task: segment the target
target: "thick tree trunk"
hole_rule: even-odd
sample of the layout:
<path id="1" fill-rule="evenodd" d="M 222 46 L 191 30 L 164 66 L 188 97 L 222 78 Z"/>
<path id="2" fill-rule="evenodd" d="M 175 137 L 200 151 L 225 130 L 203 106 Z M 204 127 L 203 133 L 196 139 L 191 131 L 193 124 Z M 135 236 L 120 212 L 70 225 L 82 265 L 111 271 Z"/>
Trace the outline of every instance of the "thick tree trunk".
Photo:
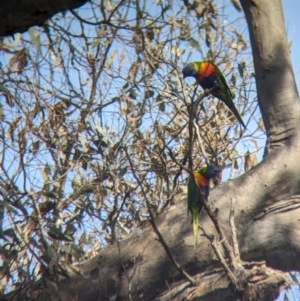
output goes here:
<path id="1" fill-rule="evenodd" d="M 0 1 L 0 36 L 7 36 L 17 32 L 24 32 L 30 27 L 37 25 L 41 25 L 47 20 L 55 14 L 59 12 L 67 10 L 76 8 L 82 5 L 89 0 L 53 0 L 49 1 L 43 0 L 12 0 L 6 1 L 2 0 L 4 1 Z"/>
<path id="2" fill-rule="evenodd" d="M 241 177 L 218 186 L 210 195 L 210 203 L 219 209 L 219 220 L 230 240 L 229 213 L 231 199 L 235 198 L 235 221 L 237 229 L 237 236 L 242 259 L 250 261 L 266 261 L 265 278 L 258 286 L 256 281 L 249 283 L 241 300 L 273 300 L 280 285 L 285 285 L 287 281 L 283 274 L 269 269 L 272 268 L 284 271 L 300 269 L 300 229 L 299 224 L 300 204 L 300 167 L 298 163 L 300 156 L 299 120 L 300 116 L 300 104 L 289 56 L 289 47 L 285 34 L 281 5 L 279 0 L 241 0 L 248 22 L 253 50 L 259 100 L 268 135 L 270 151 L 261 163 Z M 58 294 L 62 300 L 178 300 L 186 299 L 199 300 L 236 300 L 236 295 L 229 280 L 223 271 L 208 239 L 204 237 L 199 237 L 198 252 L 194 254 L 192 227 L 186 217 L 186 203 L 184 199 L 160 214 L 155 221 L 174 257 L 185 271 L 198 278 L 200 282 L 199 286 L 191 287 L 186 279 L 176 269 L 154 233 L 150 224 L 145 223 L 119 244 L 105 249 L 97 256 L 75 267 L 70 268 L 70 279 L 56 283 L 58 293 L 53 294 L 52 300 L 58 300 Z M 215 233 L 215 228 L 205 212 L 201 212 L 200 219 L 203 228 L 210 233 Z M 37 300 L 41 300 L 45 297 L 38 297 L 39 288 L 38 283 L 33 291 Z M 246 270 L 261 269 L 261 265 L 250 264 Z M 263 281 L 270 291 L 260 292 L 260 286 Z M 45 283 L 53 293 L 53 284 Z"/>
<path id="3" fill-rule="evenodd" d="M 242 5 L 246 16 L 250 35 L 254 62 L 257 87 L 258 99 L 268 136 L 269 147 L 276 148 L 283 142 L 297 131 L 299 126 L 299 97 L 294 77 L 290 56 L 290 51 L 286 34 L 281 1 L 277 0 L 273 2 L 257 0 L 241 0 Z"/>

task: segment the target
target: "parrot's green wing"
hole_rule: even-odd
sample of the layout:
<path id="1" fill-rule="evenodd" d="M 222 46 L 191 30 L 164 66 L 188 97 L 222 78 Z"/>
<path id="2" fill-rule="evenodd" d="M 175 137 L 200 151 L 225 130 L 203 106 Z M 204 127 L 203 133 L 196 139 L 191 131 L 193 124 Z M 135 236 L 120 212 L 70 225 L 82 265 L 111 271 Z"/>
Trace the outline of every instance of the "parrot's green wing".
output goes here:
<path id="1" fill-rule="evenodd" d="M 220 89 L 219 89 L 215 94 L 213 90 L 211 94 L 221 99 L 227 106 L 246 130 L 246 127 L 240 115 L 233 102 L 233 96 L 228 86 L 225 78 L 223 74 L 220 70 L 215 64 L 211 62 L 211 64 L 215 67 L 219 80 L 218 84 Z"/>
<path id="2" fill-rule="evenodd" d="M 216 71 L 216 72 L 219 78 L 221 83 L 220 82 L 220 86 L 225 88 L 227 94 L 232 98 L 233 98 L 233 96 L 228 86 L 225 78 L 223 74 L 219 68 L 213 63 L 210 63 L 215 67 Z"/>
<path id="3" fill-rule="evenodd" d="M 194 236 L 194 246 L 195 252 L 197 251 L 198 233 L 198 226 L 199 220 L 198 215 L 200 210 L 199 205 L 200 207 L 197 191 L 195 187 L 195 185 L 194 180 L 190 177 L 188 181 L 188 209 L 191 213 L 192 217 L 193 228 Z"/>

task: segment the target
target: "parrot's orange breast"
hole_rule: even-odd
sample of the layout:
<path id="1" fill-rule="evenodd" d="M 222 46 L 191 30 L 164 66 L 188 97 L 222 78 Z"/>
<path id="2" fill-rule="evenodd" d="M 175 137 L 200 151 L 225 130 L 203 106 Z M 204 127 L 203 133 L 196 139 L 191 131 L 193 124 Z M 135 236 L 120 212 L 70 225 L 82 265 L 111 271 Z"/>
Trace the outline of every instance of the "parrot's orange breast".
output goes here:
<path id="1" fill-rule="evenodd" d="M 216 75 L 216 70 L 214 66 L 211 63 L 207 62 L 202 62 L 199 69 L 199 72 L 196 79 L 199 82 L 203 81 L 205 79 L 213 76 L 214 78 Z"/>
<path id="2" fill-rule="evenodd" d="M 194 172 L 194 175 L 195 179 L 199 186 L 207 187 L 209 186 L 209 182 L 210 180 L 206 178 L 201 174 L 198 172 Z"/>

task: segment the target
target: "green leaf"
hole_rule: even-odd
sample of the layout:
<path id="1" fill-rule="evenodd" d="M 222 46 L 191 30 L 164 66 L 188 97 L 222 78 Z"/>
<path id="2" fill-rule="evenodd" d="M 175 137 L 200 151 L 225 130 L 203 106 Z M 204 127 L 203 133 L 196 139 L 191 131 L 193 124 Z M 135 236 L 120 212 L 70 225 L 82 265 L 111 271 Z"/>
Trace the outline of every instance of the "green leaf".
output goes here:
<path id="1" fill-rule="evenodd" d="M 159 108 L 161 112 L 165 112 L 165 101 L 164 103 L 163 101 L 159 103 Z"/>
<path id="2" fill-rule="evenodd" d="M 197 16 L 198 19 L 202 18 L 205 12 L 205 10 L 202 4 L 202 0 L 194 0 L 193 7 Z"/>
<path id="3" fill-rule="evenodd" d="M 80 179 L 75 177 L 76 178 L 73 178 L 71 182 L 71 186 L 73 189 L 73 190 L 75 193 L 79 191 L 82 185 Z"/>
<path id="4" fill-rule="evenodd" d="M 235 158 L 234 160 L 234 165 L 233 166 L 235 170 L 238 170 L 239 168 L 238 162 Z"/>
<path id="5" fill-rule="evenodd" d="M 188 41 L 188 45 L 192 48 L 198 50 L 200 52 L 201 52 L 201 48 L 199 43 L 193 38 L 189 38 Z"/>
<path id="6" fill-rule="evenodd" d="M 152 90 L 147 90 L 145 93 L 145 98 L 147 99 L 153 97 L 154 93 L 154 91 Z"/>
<path id="7" fill-rule="evenodd" d="M 41 195 L 46 196 L 44 197 L 49 198 L 56 199 L 56 194 L 50 191 L 41 191 Z"/>
<path id="8" fill-rule="evenodd" d="M 58 260 L 58 255 L 56 250 L 57 249 L 52 246 L 49 246 L 47 250 L 47 256 L 50 258 L 55 261 Z"/>
<path id="9" fill-rule="evenodd" d="M 236 84 L 236 78 L 235 74 L 232 74 L 231 79 L 231 81 L 234 87 Z"/>
<path id="10" fill-rule="evenodd" d="M 4 119 L 4 115 L 3 106 L 0 102 L 0 121 L 3 121 Z"/>
<path id="11" fill-rule="evenodd" d="M 217 29 L 214 23 L 212 22 L 210 22 L 209 25 L 210 27 L 217 31 Z"/>
<path id="12" fill-rule="evenodd" d="M 156 103 L 158 104 L 160 111 L 165 112 L 165 103 L 163 99 L 163 97 L 160 93 L 156 98 Z"/>
<path id="13" fill-rule="evenodd" d="M 48 164 L 47 162 L 43 170 L 44 174 L 47 176 L 50 174 L 51 170 L 49 165 Z"/>
<path id="14" fill-rule="evenodd" d="M 13 36 L 14 42 L 12 44 L 13 47 L 16 47 L 18 44 L 20 40 L 21 36 L 21 34 L 19 33 L 15 33 Z"/>
<path id="15" fill-rule="evenodd" d="M 242 61 L 238 63 L 238 69 L 239 73 L 242 78 L 244 77 L 244 72 L 246 63 L 243 61 Z"/>
<path id="16" fill-rule="evenodd" d="M 129 94 L 129 97 L 133 99 L 136 99 L 137 98 L 137 94 L 134 89 L 132 89 Z"/>
<path id="17" fill-rule="evenodd" d="M 4 230 L 2 234 L 2 237 L 5 236 L 12 238 L 15 238 L 15 233 L 13 229 L 11 228 L 7 228 L 9 229 Z"/>
<path id="18" fill-rule="evenodd" d="M 237 11 L 241 12 L 242 10 L 240 4 L 238 0 L 231 0 L 231 2 L 236 9 Z"/>
<path id="19" fill-rule="evenodd" d="M 185 6 L 188 7 L 189 7 L 189 1 L 187 0 L 183 0 Z"/>
<path id="20" fill-rule="evenodd" d="M 72 235 L 76 232 L 77 228 L 75 227 L 73 223 L 75 222 L 71 221 L 68 221 L 66 227 L 65 234 Z"/>
<path id="21" fill-rule="evenodd" d="M 39 149 L 40 142 L 38 139 L 37 141 L 33 142 L 32 147 L 32 152 L 34 156 L 38 151 Z"/>
<path id="22" fill-rule="evenodd" d="M 40 35 L 36 30 L 34 27 L 30 27 L 32 28 L 29 28 L 28 33 L 38 52 L 41 52 L 41 48 Z"/>
<path id="23" fill-rule="evenodd" d="M 70 235 L 62 233 L 60 228 L 54 227 L 56 226 L 51 226 L 50 228 L 49 226 L 49 231 L 47 232 L 48 234 L 52 239 L 64 241 L 73 241 L 73 237 L 70 236 Z"/>
<path id="24" fill-rule="evenodd" d="M 109 56 L 106 61 L 106 67 L 107 69 L 111 68 L 113 62 L 117 53 L 117 49 L 115 49 Z"/>
<path id="25" fill-rule="evenodd" d="M 204 105 L 202 101 L 200 105 L 200 110 L 202 110 L 205 114 L 206 112 L 206 110 Z"/>
<path id="26" fill-rule="evenodd" d="M 211 46 L 211 42 L 213 39 L 212 33 L 210 29 L 207 29 L 206 31 L 206 35 L 205 40 L 207 47 L 210 47 Z"/>
<path id="27" fill-rule="evenodd" d="M 63 151 L 67 151 L 67 150 L 69 146 L 69 141 L 67 136 L 65 135 L 63 136 L 62 136 L 60 144 L 60 149 Z"/>
<path id="28" fill-rule="evenodd" d="M 105 137 L 104 136 L 101 140 L 97 139 L 99 140 L 95 140 L 92 142 L 96 145 L 94 146 L 106 148 L 109 146 L 109 142 L 107 138 Z"/>
<path id="29" fill-rule="evenodd" d="M 87 171 L 90 168 L 91 158 L 89 155 L 85 155 L 83 154 L 80 158 L 81 167 L 85 170 Z"/>
<path id="30" fill-rule="evenodd" d="M 120 169 L 119 173 L 119 177 L 122 177 L 127 173 L 128 169 L 126 165 L 125 167 Z"/>
<path id="31" fill-rule="evenodd" d="M 44 201 L 44 202 L 39 204 L 39 209 L 42 215 L 42 216 L 46 214 L 51 211 L 51 210 L 55 208 L 56 204 L 54 202 L 50 201 L 46 200 L 48 201 Z M 52 192 L 52 197 L 56 198 L 55 197 L 55 194 L 54 197 Z"/>
<path id="32" fill-rule="evenodd" d="M 247 171 L 251 169 L 256 165 L 258 164 L 258 162 L 255 154 L 253 153 L 249 153 L 251 152 L 247 151 L 244 157 L 244 167 L 245 171 Z"/>

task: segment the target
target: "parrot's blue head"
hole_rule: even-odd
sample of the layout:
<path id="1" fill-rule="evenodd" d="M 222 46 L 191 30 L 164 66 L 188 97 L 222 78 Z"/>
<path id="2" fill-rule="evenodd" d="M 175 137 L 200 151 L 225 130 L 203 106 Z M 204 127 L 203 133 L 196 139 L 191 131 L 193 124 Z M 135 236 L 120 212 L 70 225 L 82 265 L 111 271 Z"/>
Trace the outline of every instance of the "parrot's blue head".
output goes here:
<path id="1" fill-rule="evenodd" d="M 198 73 L 196 69 L 194 64 L 193 63 L 189 63 L 185 65 L 182 71 L 183 74 L 183 78 L 189 77 L 193 77 L 197 76 L 197 72 Z"/>
<path id="2" fill-rule="evenodd" d="M 222 170 L 218 167 L 213 165 L 209 165 L 205 168 L 207 169 L 201 174 L 206 178 L 208 179 L 215 178 L 219 178 L 219 180 L 221 176 L 221 172 Z"/>

